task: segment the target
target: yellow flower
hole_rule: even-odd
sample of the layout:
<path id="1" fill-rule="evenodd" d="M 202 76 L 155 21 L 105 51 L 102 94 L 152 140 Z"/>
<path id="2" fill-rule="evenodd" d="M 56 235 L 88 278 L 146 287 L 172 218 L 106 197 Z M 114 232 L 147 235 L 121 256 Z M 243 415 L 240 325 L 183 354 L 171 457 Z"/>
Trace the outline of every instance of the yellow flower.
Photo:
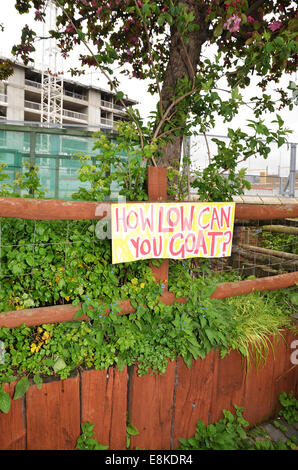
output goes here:
<path id="1" fill-rule="evenodd" d="M 36 352 L 37 348 L 36 344 L 34 343 L 32 343 L 30 347 L 32 348 L 30 349 L 31 353 L 32 353 Z"/>
<path id="2" fill-rule="evenodd" d="M 38 327 L 37 330 L 38 333 L 40 333 L 44 330 L 40 327 Z"/>
<path id="3" fill-rule="evenodd" d="M 49 285 L 52 286 L 52 282 L 49 282 Z"/>
<path id="4" fill-rule="evenodd" d="M 46 330 L 43 334 L 42 339 L 45 340 L 49 339 L 50 336 L 48 332 Z"/>
<path id="5" fill-rule="evenodd" d="M 65 300 L 68 301 L 70 300 L 70 297 L 69 296 L 65 296 Z"/>
<path id="6" fill-rule="evenodd" d="M 141 283 L 140 286 L 142 289 L 145 287 L 145 283 Z"/>

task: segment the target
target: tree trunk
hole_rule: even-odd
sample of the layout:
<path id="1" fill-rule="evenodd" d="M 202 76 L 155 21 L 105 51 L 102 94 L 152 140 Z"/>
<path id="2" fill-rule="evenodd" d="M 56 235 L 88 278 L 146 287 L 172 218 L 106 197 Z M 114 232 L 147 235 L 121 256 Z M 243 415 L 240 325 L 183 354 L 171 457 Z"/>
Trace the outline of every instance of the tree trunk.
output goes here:
<path id="1" fill-rule="evenodd" d="M 171 31 L 171 35 L 169 57 L 167 68 L 165 72 L 161 94 L 161 104 L 164 113 L 177 95 L 179 80 L 187 76 L 191 83 L 196 73 L 200 59 L 202 44 L 207 40 L 209 24 L 205 20 L 207 10 L 207 6 L 199 2 L 194 2 L 190 0 L 184 0 L 180 3 L 184 3 L 188 8 L 192 8 L 195 18 L 193 22 L 199 26 L 199 30 L 188 33 L 188 42 L 183 41 L 182 34 L 178 31 L 176 26 L 172 26 Z M 157 161 L 158 166 L 166 167 L 171 166 L 175 168 L 179 168 L 180 159 L 183 139 L 182 135 L 172 137 L 171 141 L 158 149 L 161 153 L 161 157 Z M 167 117 L 171 116 L 176 111 L 174 107 Z M 182 120 L 179 124 L 179 127 L 186 123 Z"/>

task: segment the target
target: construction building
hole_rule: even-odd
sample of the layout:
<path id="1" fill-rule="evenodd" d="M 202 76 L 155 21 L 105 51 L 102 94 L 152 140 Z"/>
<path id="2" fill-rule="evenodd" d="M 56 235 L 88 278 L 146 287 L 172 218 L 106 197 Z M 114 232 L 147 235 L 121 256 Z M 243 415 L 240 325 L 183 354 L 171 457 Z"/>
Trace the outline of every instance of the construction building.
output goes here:
<path id="1" fill-rule="evenodd" d="M 103 130 L 112 131 L 117 121 L 125 119 L 125 109 L 122 104 L 116 101 L 116 95 L 102 88 L 85 85 L 68 79 L 59 79 L 58 95 L 59 109 L 58 111 L 61 115 L 61 119 L 57 120 L 61 125 L 60 127 L 76 127 L 91 130 Z M 6 121 L 12 124 L 28 124 L 47 123 L 52 122 L 46 109 L 49 108 L 49 114 L 53 111 L 47 98 L 48 90 L 44 88 L 43 72 L 17 63 L 14 67 L 14 74 L 5 81 L 0 81 L 0 121 Z M 125 105 L 130 107 L 138 103 L 134 99 L 124 99 Z"/>
<path id="2" fill-rule="evenodd" d="M 81 166 L 76 154 L 81 153 L 90 156 L 90 163 L 95 164 L 100 157 L 98 150 L 94 149 L 94 131 L 101 131 L 109 134 L 112 140 L 115 136 L 115 125 L 117 121 L 126 119 L 125 108 L 117 102 L 115 94 L 100 88 L 88 86 L 71 80 L 67 80 L 47 71 L 40 71 L 17 63 L 14 67 L 14 74 L 4 81 L 0 82 L 0 162 L 5 164 L 5 179 L 2 171 L 0 190 L 3 184 L 10 184 L 14 182 L 19 174 L 23 174 L 25 161 L 29 161 L 33 164 L 38 166 L 41 185 L 46 192 L 46 197 L 53 197 L 59 199 L 71 199 L 73 193 L 77 191 L 79 187 L 89 187 L 89 183 L 83 183 L 78 180 L 78 170 Z M 134 106 L 137 102 L 131 99 L 124 99 L 125 106 Z M 117 188 L 112 185 L 111 190 L 115 198 L 118 193 Z M 23 191 L 18 190 L 19 195 L 23 195 Z"/>

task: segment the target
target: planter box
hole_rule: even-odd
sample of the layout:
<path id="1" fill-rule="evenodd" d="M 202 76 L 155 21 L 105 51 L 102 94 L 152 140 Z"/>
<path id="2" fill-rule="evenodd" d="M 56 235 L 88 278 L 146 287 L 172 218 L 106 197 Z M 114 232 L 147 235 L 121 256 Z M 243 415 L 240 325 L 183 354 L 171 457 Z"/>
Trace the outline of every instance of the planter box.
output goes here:
<path id="1" fill-rule="evenodd" d="M 129 421 L 138 429 L 139 435 L 131 437 L 131 449 L 139 448 L 149 450 L 174 449 L 178 447 L 180 438 L 186 438 L 194 435 L 197 421 L 200 417 L 206 424 L 213 423 L 222 417 L 222 409 L 234 411 L 233 404 L 244 407 L 243 416 L 252 426 L 274 416 L 280 408 L 278 398 L 281 392 L 298 394 L 298 379 L 297 366 L 291 363 L 291 344 L 295 338 L 291 332 L 283 332 L 283 338 L 273 340 L 274 354 L 271 349 L 265 362 L 259 365 L 253 364 L 246 370 L 247 363 L 238 352 L 233 351 L 224 358 L 220 358 L 217 352 L 212 351 L 202 360 L 194 361 L 189 370 L 181 358 L 169 363 L 165 374 L 159 375 L 148 374 L 142 377 L 138 377 L 135 365 L 120 371 L 116 368 L 101 371 L 93 370 L 80 371 L 66 380 L 46 380 L 39 391 L 35 385 L 31 385 L 24 397 L 14 401 L 8 414 L 0 413 L 0 450 L 68 450 L 75 449 L 77 439 L 81 432 L 81 425 L 87 421 L 96 425 L 94 429 L 97 440 L 115 450 L 126 449 L 126 417 L 129 410 Z M 5 389 L 13 396 L 15 384 L 5 384 Z"/>

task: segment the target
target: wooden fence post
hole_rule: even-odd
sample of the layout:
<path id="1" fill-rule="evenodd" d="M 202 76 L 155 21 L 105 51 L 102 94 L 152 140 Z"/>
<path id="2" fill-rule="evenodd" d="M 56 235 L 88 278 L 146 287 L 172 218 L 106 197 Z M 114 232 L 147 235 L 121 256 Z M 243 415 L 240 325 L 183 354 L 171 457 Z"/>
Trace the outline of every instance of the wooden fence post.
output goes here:
<path id="1" fill-rule="evenodd" d="M 165 202 L 167 199 L 167 169 L 160 167 L 148 167 L 148 181 L 147 185 L 148 189 L 148 197 L 150 202 Z M 161 281 L 164 285 L 166 290 L 168 287 L 168 280 L 169 260 L 165 259 L 162 264 L 158 267 L 154 266 L 150 264 L 154 277 L 157 282 Z"/>

